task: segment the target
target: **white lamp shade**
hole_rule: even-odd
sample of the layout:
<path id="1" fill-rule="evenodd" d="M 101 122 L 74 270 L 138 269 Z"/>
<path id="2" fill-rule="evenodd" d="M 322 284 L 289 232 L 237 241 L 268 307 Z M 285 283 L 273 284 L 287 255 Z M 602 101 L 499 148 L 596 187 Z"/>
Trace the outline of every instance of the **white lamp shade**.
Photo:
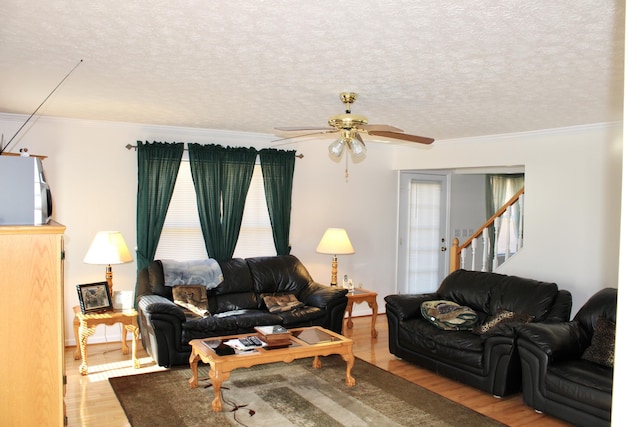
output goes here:
<path id="1" fill-rule="evenodd" d="M 341 254 L 351 254 L 355 253 L 354 249 L 352 245 L 345 229 L 341 228 L 328 228 L 323 235 L 321 240 L 316 249 L 316 252 L 324 254 L 340 255 Z"/>
<path id="2" fill-rule="evenodd" d="M 84 258 L 84 263 L 93 264 L 101 264 L 105 265 L 112 264 L 119 264 L 134 261 L 121 233 L 116 231 L 99 231 L 96 235 L 89 249 Z"/>

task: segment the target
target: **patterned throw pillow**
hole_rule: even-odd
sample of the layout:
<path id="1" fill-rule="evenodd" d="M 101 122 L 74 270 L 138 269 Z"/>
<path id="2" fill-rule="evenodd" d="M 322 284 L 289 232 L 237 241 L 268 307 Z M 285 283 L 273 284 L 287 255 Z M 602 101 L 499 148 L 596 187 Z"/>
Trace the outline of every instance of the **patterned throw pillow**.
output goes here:
<path id="1" fill-rule="evenodd" d="M 267 307 L 269 312 L 276 313 L 293 310 L 300 307 L 304 307 L 304 303 L 300 302 L 293 294 L 282 294 L 284 295 L 266 296 L 263 297 L 264 302 Z"/>
<path id="2" fill-rule="evenodd" d="M 476 334 L 485 334 L 491 332 L 497 328 L 500 324 L 507 322 L 517 322 L 526 323 L 531 322 L 534 318 L 534 316 L 526 314 L 521 314 L 517 313 L 507 310 L 500 310 L 494 315 L 490 317 L 483 323 L 474 328 L 473 331 Z"/>
<path id="3" fill-rule="evenodd" d="M 609 367 L 613 367 L 614 363 L 615 335 L 615 323 L 603 316 L 600 316 L 597 320 L 592 338 L 591 344 L 585 351 L 582 356 L 582 359 L 594 362 Z"/>
<path id="4" fill-rule="evenodd" d="M 424 301 L 421 305 L 421 313 L 424 318 L 439 328 L 445 330 L 471 330 L 477 321 L 477 314 L 470 307 L 462 306 L 452 301 L 440 300 Z"/>
<path id="5" fill-rule="evenodd" d="M 210 316 L 208 309 L 208 302 L 205 285 L 177 285 L 172 288 L 172 292 L 174 303 L 189 310 L 194 313 L 202 317 L 206 317 Z"/>

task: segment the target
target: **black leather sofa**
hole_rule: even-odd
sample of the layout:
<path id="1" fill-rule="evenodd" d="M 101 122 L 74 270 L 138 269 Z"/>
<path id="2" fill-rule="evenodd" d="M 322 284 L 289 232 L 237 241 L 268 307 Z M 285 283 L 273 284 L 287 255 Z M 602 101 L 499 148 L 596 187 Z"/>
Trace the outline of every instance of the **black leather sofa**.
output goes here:
<path id="1" fill-rule="evenodd" d="M 162 261 L 156 260 L 139 272 L 136 287 L 136 293 L 141 339 L 146 350 L 160 366 L 167 367 L 188 364 L 191 348 L 188 342 L 193 339 L 253 332 L 254 326 L 279 324 L 289 328 L 309 326 L 319 326 L 341 333 L 345 309 L 347 304 L 346 289 L 326 286 L 315 282 L 304 266 L 294 255 L 261 257 L 243 259 L 237 258 L 218 262 L 224 279 L 217 287 L 206 291 L 210 317 L 194 316 L 173 302 L 171 287 L 165 285 Z M 268 310 L 263 300 L 264 296 L 294 294 L 305 306 L 289 311 L 275 313 Z"/>
<path id="2" fill-rule="evenodd" d="M 538 411 L 554 416 L 575 425 L 593 427 L 610 425 L 612 400 L 613 366 L 609 366 L 583 358 L 585 351 L 592 343 L 598 319 L 602 316 L 615 325 L 617 304 L 617 289 L 605 288 L 592 296 L 580 309 L 571 322 L 544 325 L 530 324 L 517 327 L 518 339 L 518 348 L 522 363 L 523 375 L 523 402 Z M 613 341 L 616 334 L 610 330 L 605 333 Z"/>
<path id="3" fill-rule="evenodd" d="M 520 359 L 516 347 L 515 322 L 507 321 L 498 324 L 487 333 L 479 333 L 469 330 L 442 330 L 425 319 L 421 312 L 421 303 L 427 300 L 447 300 L 473 309 L 478 315 L 478 324 L 484 324 L 502 310 L 534 316 L 532 322 L 558 322 L 570 320 L 572 301 L 569 291 L 558 290 L 557 284 L 486 272 L 457 270 L 446 277 L 436 292 L 410 295 L 390 295 L 385 298 L 389 332 L 389 350 L 395 356 L 423 366 L 440 374 L 490 393 L 495 396 L 503 396 L 520 391 L 521 387 Z"/>

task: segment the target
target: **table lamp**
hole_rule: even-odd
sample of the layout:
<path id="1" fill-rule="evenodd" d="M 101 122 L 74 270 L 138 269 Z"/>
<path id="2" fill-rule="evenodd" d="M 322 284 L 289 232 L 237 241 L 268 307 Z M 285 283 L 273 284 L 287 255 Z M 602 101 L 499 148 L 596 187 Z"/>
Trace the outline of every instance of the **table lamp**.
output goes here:
<path id="1" fill-rule="evenodd" d="M 351 254 L 355 253 L 354 249 L 344 228 L 328 228 L 323 235 L 321 240 L 316 249 L 316 252 L 324 254 L 329 254 L 333 255 L 332 263 L 331 286 L 337 286 L 338 265 L 337 256 L 339 254 Z"/>
<path id="2" fill-rule="evenodd" d="M 110 296 L 113 297 L 112 271 L 111 264 L 120 264 L 134 261 L 121 233 L 117 231 L 101 231 L 96 234 L 90 247 L 84 258 L 83 262 L 89 264 L 106 264 L 106 280 L 108 285 Z"/>

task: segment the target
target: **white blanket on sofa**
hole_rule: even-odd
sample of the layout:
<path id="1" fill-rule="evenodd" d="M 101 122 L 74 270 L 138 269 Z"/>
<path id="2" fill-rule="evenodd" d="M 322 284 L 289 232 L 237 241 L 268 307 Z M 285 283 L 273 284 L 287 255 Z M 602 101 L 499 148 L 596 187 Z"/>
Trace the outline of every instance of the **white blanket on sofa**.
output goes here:
<path id="1" fill-rule="evenodd" d="M 218 286 L 224 280 L 221 268 L 215 259 L 207 259 L 205 260 L 184 261 L 166 260 L 161 260 L 164 272 L 164 280 L 165 286 L 190 285 L 205 285 L 206 289 L 212 289 Z"/>

